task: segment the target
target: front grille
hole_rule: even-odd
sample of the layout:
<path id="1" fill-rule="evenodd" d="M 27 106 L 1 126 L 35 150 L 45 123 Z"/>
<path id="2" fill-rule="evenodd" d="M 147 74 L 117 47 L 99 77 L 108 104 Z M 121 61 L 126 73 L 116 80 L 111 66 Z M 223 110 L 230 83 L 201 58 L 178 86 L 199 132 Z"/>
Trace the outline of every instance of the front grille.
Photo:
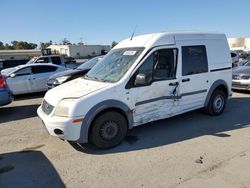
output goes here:
<path id="1" fill-rule="evenodd" d="M 250 79 L 250 75 L 244 75 L 240 77 L 244 80 L 249 80 Z"/>
<path id="2" fill-rule="evenodd" d="M 51 105 L 45 100 L 43 100 L 42 105 L 42 111 L 46 114 L 48 115 L 51 114 L 54 108 L 55 107 Z"/>
<path id="3" fill-rule="evenodd" d="M 232 76 L 233 80 L 240 80 L 241 78 L 241 76 L 239 75 L 234 75 Z"/>
<path id="4" fill-rule="evenodd" d="M 247 84 L 233 83 L 232 82 L 232 87 L 235 88 L 244 89 L 248 89 L 249 85 Z"/>
<path id="5" fill-rule="evenodd" d="M 250 75 L 234 75 L 232 76 L 233 80 L 249 80 L 250 79 Z"/>

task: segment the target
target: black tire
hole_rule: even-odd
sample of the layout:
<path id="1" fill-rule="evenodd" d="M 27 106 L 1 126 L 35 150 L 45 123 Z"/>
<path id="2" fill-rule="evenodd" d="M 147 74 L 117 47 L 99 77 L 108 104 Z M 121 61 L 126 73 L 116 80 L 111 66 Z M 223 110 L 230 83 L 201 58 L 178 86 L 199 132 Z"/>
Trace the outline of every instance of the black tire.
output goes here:
<path id="1" fill-rule="evenodd" d="M 95 146 L 101 149 L 105 149 L 113 147 L 121 143 L 127 133 L 127 123 L 125 119 L 120 113 L 116 112 L 106 112 L 97 117 L 94 121 L 91 128 L 90 137 L 90 142 Z"/>
<path id="2" fill-rule="evenodd" d="M 226 94 L 221 90 L 215 90 L 212 95 L 209 101 L 208 105 L 205 110 L 206 110 L 207 113 L 214 116 L 218 116 L 218 115 L 222 114 L 225 108 L 227 100 L 226 99 Z"/>

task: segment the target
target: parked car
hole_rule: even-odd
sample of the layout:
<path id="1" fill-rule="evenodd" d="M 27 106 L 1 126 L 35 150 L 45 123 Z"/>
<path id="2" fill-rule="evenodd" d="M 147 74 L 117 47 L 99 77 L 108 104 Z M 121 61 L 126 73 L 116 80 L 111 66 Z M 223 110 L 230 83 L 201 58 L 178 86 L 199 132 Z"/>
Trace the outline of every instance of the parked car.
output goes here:
<path id="1" fill-rule="evenodd" d="M 95 65 L 103 58 L 103 56 L 100 56 L 93 58 L 90 60 L 89 60 L 76 68 L 77 69 L 68 70 L 52 75 L 48 80 L 47 85 L 49 89 L 53 88 L 64 83 L 77 78 L 83 76 Z"/>
<path id="2" fill-rule="evenodd" d="M 9 68 L 16 67 L 16 66 L 25 64 L 30 60 L 24 59 L 14 60 L 10 60 L 0 59 L 0 71 L 4 69 Z"/>
<path id="3" fill-rule="evenodd" d="M 38 115 L 43 121 L 49 133 L 54 136 L 64 139 L 80 143 L 90 142 L 98 148 L 109 148 L 115 146 L 121 142 L 127 133 L 127 130 L 139 125 L 158 120 L 167 118 L 193 110 L 201 108 L 205 108 L 208 113 L 212 115 L 220 115 L 224 110 L 227 100 L 232 94 L 231 90 L 232 72 L 232 62 L 226 36 L 224 34 L 202 33 L 185 33 L 158 33 L 129 38 L 121 42 L 117 45 L 105 56 L 102 61 L 92 68 L 84 77 L 73 80 L 53 89 L 48 91 L 45 96 L 42 104 L 38 109 Z"/>
<path id="4" fill-rule="evenodd" d="M 44 63 L 45 63 L 58 65 L 66 67 L 65 66 L 65 64 L 64 57 L 59 55 L 47 55 L 45 56 L 35 57 L 31 59 L 26 63 L 29 64 Z"/>
<path id="5" fill-rule="evenodd" d="M 237 53 L 233 51 L 231 51 L 232 65 L 233 67 L 237 66 L 237 62 L 239 62 L 239 57 L 238 53 Z"/>
<path id="6" fill-rule="evenodd" d="M 64 67 L 52 64 L 25 64 L 27 65 L 16 66 L 18 67 L 7 69 L 5 69 L 1 71 L 2 75 L 5 76 L 7 84 L 14 95 L 28 93 L 39 92 L 46 91 L 47 89 L 47 81 L 50 76 L 56 73 L 68 70 Z"/>
<path id="7" fill-rule="evenodd" d="M 64 59 L 66 64 L 69 63 L 76 63 L 76 60 L 72 57 L 70 57 L 66 55 L 64 55 Z"/>
<path id="8" fill-rule="evenodd" d="M 0 77 L 0 106 L 6 105 L 11 103 L 13 99 L 12 93 L 9 88 L 5 79 L 5 76 L 4 78 L 1 74 Z"/>
<path id="9" fill-rule="evenodd" d="M 248 54 L 246 51 L 242 50 L 235 50 L 233 51 L 239 55 L 239 59 L 240 58 L 244 59 L 247 58 Z"/>
<path id="10" fill-rule="evenodd" d="M 240 66 L 242 66 L 250 60 L 244 59 L 242 60 L 241 60 L 234 65 L 233 68 Z"/>
<path id="11" fill-rule="evenodd" d="M 250 61 L 249 61 L 244 64 L 244 65 L 237 67 L 233 69 L 232 84 L 232 88 L 236 90 L 250 90 Z"/>

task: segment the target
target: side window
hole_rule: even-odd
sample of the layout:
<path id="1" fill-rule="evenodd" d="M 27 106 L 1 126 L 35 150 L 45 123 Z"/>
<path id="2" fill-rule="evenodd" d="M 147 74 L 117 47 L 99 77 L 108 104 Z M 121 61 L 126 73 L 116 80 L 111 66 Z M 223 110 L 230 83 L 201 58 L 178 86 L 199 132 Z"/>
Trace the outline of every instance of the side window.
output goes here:
<path id="1" fill-rule="evenodd" d="M 31 69 L 33 69 L 33 73 L 35 74 L 39 74 L 44 73 L 53 72 L 57 70 L 57 67 L 51 66 L 35 66 Z"/>
<path id="2" fill-rule="evenodd" d="M 175 77 L 176 68 L 177 64 L 177 56 L 178 52 L 177 49 L 162 49 L 164 50 L 159 50 L 152 53 L 144 62 L 137 71 L 135 75 L 142 74 L 145 76 L 147 84 L 153 81 L 164 80 L 174 79 Z"/>
<path id="3" fill-rule="evenodd" d="M 37 63 L 49 63 L 49 58 L 47 57 L 42 57 L 38 59 L 37 58 Z"/>
<path id="4" fill-rule="evenodd" d="M 32 74 L 32 72 L 31 67 L 26 67 L 28 68 L 24 68 L 15 72 L 15 75 L 18 76 L 23 76 Z"/>
<path id="5" fill-rule="evenodd" d="M 175 72 L 177 61 L 177 50 L 169 49 L 165 49 L 167 50 L 160 50 L 154 53 L 155 62 L 154 67 L 153 78 L 154 80 L 158 80 L 171 79 L 175 77 Z"/>
<path id="6" fill-rule="evenodd" d="M 61 65 L 61 61 L 60 57 L 51 57 L 53 65 L 54 64 Z"/>
<path id="7" fill-rule="evenodd" d="M 154 56 L 152 55 L 150 55 L 140 67 L 137 71 L 136 74 L 136 75 L 141 74 L 145 75 L 146 81 L 148 83 L 149 83 L 153 80 L 153 76 L 154 60 Z"/>
<path id="8" fill-rule="evenodd" d="M 183 76 L 202 73 L 208 72 L 208 66 L 207 55 L 205 46 L 185 46 L 187 47 L 182 47 L 182 74 Z"/>

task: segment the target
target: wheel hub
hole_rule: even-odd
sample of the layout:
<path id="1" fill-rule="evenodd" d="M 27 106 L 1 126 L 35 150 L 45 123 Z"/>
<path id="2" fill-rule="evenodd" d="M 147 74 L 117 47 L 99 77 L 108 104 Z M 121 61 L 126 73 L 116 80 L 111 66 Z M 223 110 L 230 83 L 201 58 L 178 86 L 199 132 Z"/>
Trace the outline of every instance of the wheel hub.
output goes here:
<path id="1" fill-rule="evenodd" d="M 117 136 L 118 132 L 118 125 L 113 121 L 109 121 L 105 123 L 104 123 L 100 130 L 100 134 L 103 139 L 106 140 L 111 140 L 115 138 Z"/>
<path id="2" fill-rule="evenodd" d="M 214 101 L 214 108 L 216 112 L 217 112 L 221 111 L 224 105 L 224 101 L 222 97 L 223 96 L 217 96 Z"/>

